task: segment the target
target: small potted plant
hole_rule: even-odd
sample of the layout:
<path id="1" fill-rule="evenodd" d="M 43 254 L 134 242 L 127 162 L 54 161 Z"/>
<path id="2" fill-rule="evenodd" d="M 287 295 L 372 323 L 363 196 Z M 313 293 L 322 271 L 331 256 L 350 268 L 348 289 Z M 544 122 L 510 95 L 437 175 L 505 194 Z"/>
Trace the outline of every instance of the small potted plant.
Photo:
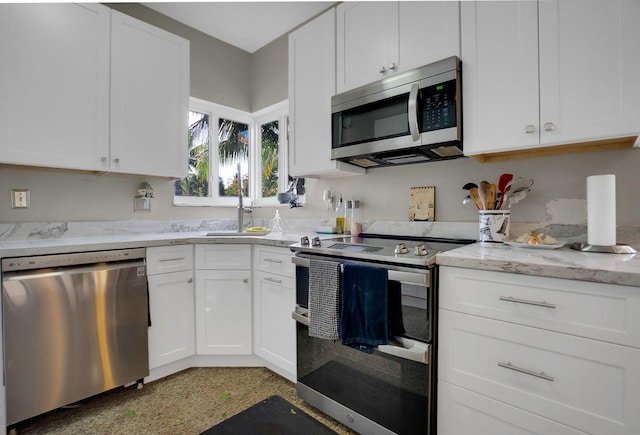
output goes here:
<path id="1" fill-rule="evenodd" d="M 137 193 L 138 193 L 138 197 L 143 198 L 153 198 L 153 188 L 149 182 L 147 181 L 144 181 L 140 182 L 139 187 Z"/>

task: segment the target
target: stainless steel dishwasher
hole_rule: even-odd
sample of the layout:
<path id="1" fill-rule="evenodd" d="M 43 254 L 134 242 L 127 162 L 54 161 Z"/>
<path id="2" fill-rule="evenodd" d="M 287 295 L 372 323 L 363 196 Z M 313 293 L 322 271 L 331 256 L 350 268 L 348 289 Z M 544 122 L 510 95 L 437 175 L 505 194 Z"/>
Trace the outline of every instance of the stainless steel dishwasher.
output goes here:
<path id="1" fill-rule="evenodd" d="M 12 424 L 119 386 L 136 382 L 149 374 L 148 361 L 147 331 L 149 322 L 147 286 L 145 262 L 145 249 L 143 248 L 2 259 L 3 297 L 2 301 L 5 371 L 7 424 Z"/>

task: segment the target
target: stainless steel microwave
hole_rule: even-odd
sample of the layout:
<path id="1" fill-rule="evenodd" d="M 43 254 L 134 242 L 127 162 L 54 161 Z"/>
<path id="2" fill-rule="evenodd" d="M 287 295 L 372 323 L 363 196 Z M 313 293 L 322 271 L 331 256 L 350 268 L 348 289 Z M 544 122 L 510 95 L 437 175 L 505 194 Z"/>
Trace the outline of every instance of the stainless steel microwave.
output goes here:
<path id="1" fill-rule="evenodd" d="M 462 136 L 461 61 L 455 56 L 372 83 L 332 97 L 332 143 L 331 158 L 366 168 L 417 163 L 463 157 Z"/>

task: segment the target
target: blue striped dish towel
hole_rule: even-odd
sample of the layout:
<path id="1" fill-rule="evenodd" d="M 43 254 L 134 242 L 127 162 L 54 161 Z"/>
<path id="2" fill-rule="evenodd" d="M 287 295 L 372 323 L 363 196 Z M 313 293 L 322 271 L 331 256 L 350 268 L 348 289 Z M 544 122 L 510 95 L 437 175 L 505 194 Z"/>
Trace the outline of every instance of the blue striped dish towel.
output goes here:
<path id="1" fill-rule="evenodd" d="M 337 340 L 340 338 L 339 333 L 339 314 L 340 306 L 339 299 L 340 295 L 341 273 L 341 267 L 340 263 L 329 261 L 310 259 L 309 282 L 309 336 L 327 340 Z"/>

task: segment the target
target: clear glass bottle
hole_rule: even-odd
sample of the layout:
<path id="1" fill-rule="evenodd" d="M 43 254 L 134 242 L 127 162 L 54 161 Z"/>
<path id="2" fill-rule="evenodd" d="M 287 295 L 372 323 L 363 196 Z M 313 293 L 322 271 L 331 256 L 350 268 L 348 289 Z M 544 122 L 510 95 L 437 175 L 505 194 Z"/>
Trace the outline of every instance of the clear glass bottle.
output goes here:
<path id="1" fill-rule="evenodd" d="M 271 232 L 274 233 L 282 233 L 282 220 L 279 214 L 279 210 L 276 210 L 275 216 L 272 220 L 272 227 Z"/>
<path id="2" fill-rule="evenodd" d="M 338 234 L 344 234 L 345 228 L 345 211 L 346 211 L 344 202 L 342 196 L 340 196 L 337 208 L 336 209 L 336 230 Z"/>
<path id="3" fill-rule="evenodd" d="M 358 236 L 362 231 L 362 226 L 360 202 L 359 200 L 353 200 L 352 203 L 351 215 L 350 224 L 350 232 L 352 236 Z"/>
<path id="4" fill-rule="evenodd" d="M 350 235 L 351 233 L 351 223 L 352 213 L 353 201 L 351 200 L 347 200 L 346 203 L 345 215 L 344 232 L 345 235 Z"/>

